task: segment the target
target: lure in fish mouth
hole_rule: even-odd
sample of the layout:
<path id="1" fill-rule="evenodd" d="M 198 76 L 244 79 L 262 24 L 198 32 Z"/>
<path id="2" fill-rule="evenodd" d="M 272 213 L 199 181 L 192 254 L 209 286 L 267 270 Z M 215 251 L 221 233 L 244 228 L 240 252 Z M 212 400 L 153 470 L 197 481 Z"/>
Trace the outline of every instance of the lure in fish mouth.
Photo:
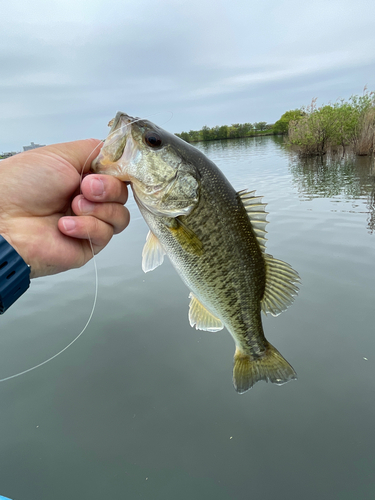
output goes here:
<path id="1" fill-rule="evenodd" d="M 112 175 L 124 181 L 130 181 L 137 204 L 150 229 L 142 255 L 142 268 L 146 273 L 160 266 L 166 254 L 190 291 L 189 319 L 191 326 L 197 329 L 215 332 L 227 327 L 236 345 L 234 360 L 233 381 L 236 392 L 244 393 L 260 380 L 281 385 L 297 377 L 294 369 L 267 340 L 263 331 L 261 312 L 278 315 L 292 303 L 298 291 L 299 275 L 289 264 L 274 258 L 265 252 L 266 218 L 265 205 L 254 191 L 236 191 L 215 164 L 196 148 L 148 121 L 135 118 L 119 112 L 110 123 L 111 129 L 99 155 L 92 164 L 92 172 Z"/>

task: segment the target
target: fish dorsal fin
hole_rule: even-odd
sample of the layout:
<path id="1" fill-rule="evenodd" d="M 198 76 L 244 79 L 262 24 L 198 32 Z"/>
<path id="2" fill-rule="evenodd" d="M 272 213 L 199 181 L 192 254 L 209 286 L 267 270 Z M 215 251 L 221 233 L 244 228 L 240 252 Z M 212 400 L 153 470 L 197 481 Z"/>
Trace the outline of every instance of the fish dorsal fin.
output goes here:
<path id="1" fill-rule="evenodd" d="M 267 232 L 265 228 L 268 223 L 266 219 L 268 212 L 265 211 L 266 204 L 261 203 L 262 197 L 258 196 L 255 196 L 255 191 L 250 192 L 246 190 L 243 190 L 237 193 L 242 203 L 248 214 L 249 219 L 256 236 L 258 242 L 262 251 L 265 252 L 266 238 L 265 236 Z"/>
<path id="2" fill-rule="evenodd" d="M 266 283 L 264 295 L 261 304 L 262 311 L 265 313 L 270 313 L 274 316 L 278 315 L 290 306 L 298 292 L 297 284 L 300 284 L 300 278 L 297 272 L 288 264 L 280 260 L 274 258 L 270 255 L 264 254 L 266 270 Z"/>
<path id="3" fill-rule="evenodd" d="M 255 196 L 255 191 L 250 192 L 243 190 L 237 193 L 243 205 L 247 212 L 256 237 L 262 251 L 265 262 L 266 272 L 266 283 L 264 295 L 261 304 L 262 309 L 264 313 L 270 313 L 275 316 L 277 316 L 291 305 L 298 292 L 297 284 L 301 282 L 298 273 L 288 264 L 265 253 L 266 236 L 266 217 L 268 213 L 265 210 L 266 204 L 261 202 L 262 198 Z"/>
<path id="4" fill-rule="evenodd" d="M 165 252 L 156 236 L 149 230 L 146 240 L 142 253 L 142 268 L 145 273 L 153 270 L 157 267 L 163 263 Z"/>
<path id="5" fill-rule="evenodd" d="M 204 330 L 214 332 L 224 329 L 224 326 L 220 319 L 217 318 L 209 311 L 202 304 L 194 295 L 193 293 L 190 293 L 189 298 L 191 299 L 189 307 L 189 319 L 190 325 L 198 330 Z"/>

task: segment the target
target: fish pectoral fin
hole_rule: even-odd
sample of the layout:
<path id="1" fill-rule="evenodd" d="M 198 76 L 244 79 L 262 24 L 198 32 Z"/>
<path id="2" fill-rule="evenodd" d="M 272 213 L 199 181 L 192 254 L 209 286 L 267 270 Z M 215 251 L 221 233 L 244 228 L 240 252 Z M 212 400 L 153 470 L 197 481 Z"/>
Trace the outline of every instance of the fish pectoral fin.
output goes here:
<path id="1" fill-rule="evenodd" d="M 270 255 L 264 254 L 266 273 L 266 282 L 264 295 L 261 304 L 262 311 L 266 313 L 270 312 L 273 316 L 277 316 L 293 303 L 295 297 L 299 290 L 297 286 L 300 282 L 300 278 L 297 272 L 288 264 L 280 260 L 274 258 Z"/>
<path id="2" fill-rule="evenodd" d="M 168 225 L 168 228 L 171 232 L 177 241 L 186 252 L 190 254 L 199 256 L 203 254 L 204 252 L 203 244 L 193 230 L 186 226 L 184 222 L 178 218 L 173 219 L 173 224 Z"/>
<path id="3" fill-rule="evenodd" d="M 292 367 L 269 342 L 265 353 L 260 358 L 254 358 L 244 353 L 237 347 L 234 358 L 233 381 L 235 389 L 238 393 L 243 393 L 252 388 L 255 383 L 261 380 L 268 381 L 277 385 L 283 385 L 289 381 L 297 378 L 296 373 Z"/>
<path id="4" fill-rule="evenodd" d="M 214 332 L 221 330 L 224 328 L 222 321 L 214 316 L 204 305 L 195 297 L 193 293 L 190 293 L 189 298 L 191 299 L 189 307 L 189 320 L 191 327 L 195 327 L 196 329 Z"/>
<path id="5" fill-rule="evenodd" d="M 149 230 L 146 240 L 142 253 L 142 268 L 145 273 L 153 270 L 157 267 L 163 263 L 165 252 L 159 241 L 155 235 Z"/>

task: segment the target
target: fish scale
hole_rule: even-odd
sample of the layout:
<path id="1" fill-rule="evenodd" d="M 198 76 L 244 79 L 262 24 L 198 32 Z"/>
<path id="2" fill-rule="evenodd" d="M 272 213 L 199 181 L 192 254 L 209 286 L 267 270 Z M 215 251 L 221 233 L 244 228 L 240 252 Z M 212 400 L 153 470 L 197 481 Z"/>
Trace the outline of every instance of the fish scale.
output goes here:
<path id="1" fill-rule="evenodd" d="M 270 381 L 279 385 L 296 378 L 295 371 L 264 336 L 260 310 L 277 315 L 292 303 L 297 292 L 298 274 L 287 264 L 265 253 L 265 210 L 260 197 L 246 191 L 236 192 L 219 168 L 196 148 L 147 121 L 133 119 L 124 113 L 118 113 L 112 123 L 111 131 L 97 159 L 93 161 L 92 170 L 99 173 L 106 173 L 130 181 L 137 204 L 150 230 L 143 253 L 143 269 L 147 272 L 161 264 L 166 253 L 191 293 L 189 316 L 190 324 L 198 329 L 217 331 L 225 326 L 232 336 L 236 345 L 233 374 L 234 386 L 239 393 L 245 392 L 260 380 Z"/>
<path id="2" fill-rule="evenodd" d="M 236 193 L 230 185 L 224 181 L 210 184 L 209 193 L 202 184 L 201 191 L 206 193 L 201 196 L 198 205 L 191 214 L 183 218 L 184 223 L 194 232 L 203 244 L 204 252 L 202 256 L 193 255 L 185 251 L 171 234 L 163 220 L 156 218 L 141 206 L 141 211 L 152 232 L 157 236 L 186 285 L 206 303 L 209 303 L 211 312 L 220 317 L 236 339 L 235 333 L 239 328 L 248 333 L 248 326 L 240 319 L 255 314 L 260 315 L 260 303 L 264 290 L 264 263 L 244 209 L 238 205 Z M 224 192 L 224 200 L 220 200 L 216 192 Z M 260 286 L 250 286 L 251 282 L 259 282 Z M 259 335 L 263 335 L 261 323 L 257 322 L 260 327 Z M 232 208 L 226 210 L 220 209 L 220 206 Z M 242 222 L 238 215 L 242 212 Z"/>

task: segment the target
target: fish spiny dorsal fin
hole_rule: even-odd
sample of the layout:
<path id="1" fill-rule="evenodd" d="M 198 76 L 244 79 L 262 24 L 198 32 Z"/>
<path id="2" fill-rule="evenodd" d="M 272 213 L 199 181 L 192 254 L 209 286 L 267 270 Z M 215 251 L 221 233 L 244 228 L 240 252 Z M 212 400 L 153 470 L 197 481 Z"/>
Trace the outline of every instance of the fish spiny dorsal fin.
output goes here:
<path id="1" fill-rule="evenodd" d="M 294 299 L 298 292 L 297 284 L 300 284 L 300 278 L 297 272 L 288 264 L 280 260 L 274 258 L 270 255 L 264 254 L 266 269 L 266 283 L 264 295 L 261 304 L 262 311 L 265 313 L 270 313 L 275 317 L 285 310 L 293 303 Z"/>
<path id="2" fill-rule="evenodd" d="M 214 332 L 221 330 L 225 327 L 224 326 L 220 319 L 217 318 L 209 311 L 202 304 L 194 295 L 193 293 L 190 293 L 189 298 L 191 299 L 189 307 L 189 319 L 190 325 L 198 330 L 204 330 Z"/>
<path id="3" fill-rule="evenodd" d="M 149 230 L 146 240 L 142 253 L 142 268 L 145 273 L 153 270 L 157 267 L 163 263 L 165 252 L 156 236 Z"/>
<path id="4" fill-rule="evenodd" d="M 247 190 L 243 190 L 237 193 L 242 203 L 248 214 L 248 216 L 256 236 L 258 242 L 262 251 L 265 252 L 266 238 L 265 236 L 267 232 L 265 229 L 267 223 L 266 218 L 268 212 L 265 211 L 266 204 L 261 203 L 262 197 L 258 196 L 255 196 L 255 191 L 248 192 Z"/>

